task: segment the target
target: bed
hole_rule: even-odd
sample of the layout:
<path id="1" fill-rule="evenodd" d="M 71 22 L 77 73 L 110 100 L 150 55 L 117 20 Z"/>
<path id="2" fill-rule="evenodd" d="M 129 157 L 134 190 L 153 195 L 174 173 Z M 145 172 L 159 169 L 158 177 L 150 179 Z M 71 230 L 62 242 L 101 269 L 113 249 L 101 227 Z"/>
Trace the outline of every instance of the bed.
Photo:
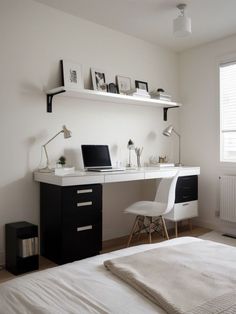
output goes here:
<path id="1" fill-rule="evenodd" d="M 125 282 L 117 277 L 105 268 L 103 263 L 108 260 L 126 256 L 156 248 L 172 247 L 176 247 L 183 244 L 196 243 L 204 240 L 188 237 L 183 237 L 155 244 L 149 244 L 133 247 L 97 256 L 72 263 L 38 272 L 14 279 L 0 285 L 0 314 L 27 313 L 41 314 L 50 313 L 118 313 L 143 313 L 153 313 L 162 314 L 167 312 L 141 294 Z"/>

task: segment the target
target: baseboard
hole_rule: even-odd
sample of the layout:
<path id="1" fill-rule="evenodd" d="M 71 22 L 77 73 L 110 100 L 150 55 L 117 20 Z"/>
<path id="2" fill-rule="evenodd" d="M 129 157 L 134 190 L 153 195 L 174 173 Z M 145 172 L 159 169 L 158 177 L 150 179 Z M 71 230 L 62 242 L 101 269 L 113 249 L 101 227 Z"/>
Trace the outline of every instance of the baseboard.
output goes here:
<path id="1" fill-rule="evenodd" d="M 217 230 L 217 226 L 216 225 L 211 223 L 207 221 L 203 221 L 199 219 L 198 220 L 194 220 L 194 222 L 193 222 L 195 226 L 201 227 L 217 231 L 221 231 L 219 230 Z"/>
<path id="2" fill-rule="evenodd" d="M 3 265 L 5 265 L 5 252 L 4 251 L 0 251 L 0 266 Z"/>
<path id="3" fill-rule="evenodd" d="M 235 223 L 233 226 L 232 223 L 226 222 L 219 220 L 219 222 L 218 223 L 214 223 L 207 221 L 204 220 L 204 221 L 198 218 L 197 220 L 194 220 L 194 225 L 201 227 L 207 228 L 221 233 L 225 233 L 229 234 L 236 235 Z"/>

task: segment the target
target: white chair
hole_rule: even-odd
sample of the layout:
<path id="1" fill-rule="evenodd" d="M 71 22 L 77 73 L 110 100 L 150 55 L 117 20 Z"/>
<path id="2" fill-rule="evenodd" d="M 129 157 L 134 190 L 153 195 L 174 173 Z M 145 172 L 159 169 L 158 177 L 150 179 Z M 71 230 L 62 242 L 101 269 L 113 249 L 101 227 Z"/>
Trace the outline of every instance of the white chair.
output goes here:
<path id="1" fill-rule="evenodd" d="M 169 239 L 168 233 L 163 215 L 171 211 L 174 206 L 175 198 L 175 190 L 179 172 L 177 172 L 175 176 L 161 179 L 156 194 L 154 201 L 140 201 L 133 204 L 125 209 L 125 213 L 137 215 L 128 240 L 127 247 L 129 246 L 131 241 L 134 234 L 139 234 L 139 238 L 142 231 L 146 231 L 149 235 L 149 243 L 153 242 L 152 241 L 151 233 L 155 231 L 159 232 L 162 231 L 162 235 Z"/>

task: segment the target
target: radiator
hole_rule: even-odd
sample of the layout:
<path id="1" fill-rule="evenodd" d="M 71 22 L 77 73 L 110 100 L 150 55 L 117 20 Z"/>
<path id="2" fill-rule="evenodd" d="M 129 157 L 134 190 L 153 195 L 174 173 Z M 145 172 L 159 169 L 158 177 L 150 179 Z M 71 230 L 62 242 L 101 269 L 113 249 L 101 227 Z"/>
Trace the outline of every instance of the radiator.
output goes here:
<path id="1" fill-rule="evenodd" d="M 227 221 L 236 222 L 236 176 L 222 176 L 220 179 L 220 218 Z"/>

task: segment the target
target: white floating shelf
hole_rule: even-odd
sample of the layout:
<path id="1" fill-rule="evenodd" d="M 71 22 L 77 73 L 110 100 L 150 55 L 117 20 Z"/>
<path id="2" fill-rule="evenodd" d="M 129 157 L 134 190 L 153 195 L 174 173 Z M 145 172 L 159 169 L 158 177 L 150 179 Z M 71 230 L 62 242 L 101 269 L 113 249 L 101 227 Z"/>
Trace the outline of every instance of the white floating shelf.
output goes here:
<path id="1" fill-rule="evenodd" d="M 135 105 L 148 106 L 153 106 L 155 107 L 164 108 L 166 113 L 168 108 L 179 107 L 182 105 L 176 102 L 166 101 L 156 99 L 133 96 L 124 95 L 105 92 L 101 92 L 92 90 L 85 89 L 79 90 L 68 90 L 63 86 L 50 90 L 46 92 L 47 96 L 47 111 L 52 113 L 52 100 L 53 96 L 58 95 L 65 97 L 70 97 L 83 99 L 102 102 L 119 103 Z"/>

